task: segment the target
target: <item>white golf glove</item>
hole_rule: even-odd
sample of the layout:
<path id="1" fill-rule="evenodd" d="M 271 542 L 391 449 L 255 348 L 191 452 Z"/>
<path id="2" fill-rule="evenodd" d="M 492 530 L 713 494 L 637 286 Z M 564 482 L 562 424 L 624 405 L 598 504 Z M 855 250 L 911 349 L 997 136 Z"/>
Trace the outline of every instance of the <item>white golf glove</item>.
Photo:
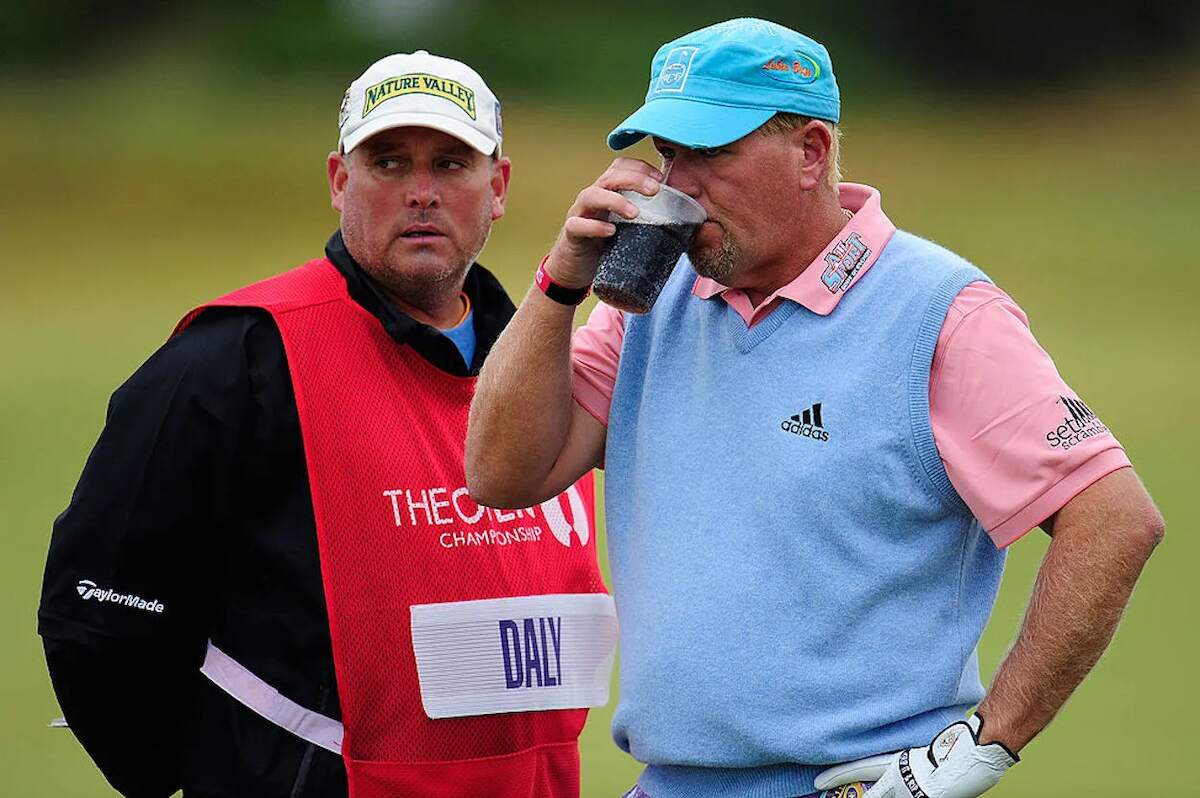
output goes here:
<path id="1" fill-rule="evenodd" d="M 876 782 L 863 798 L 975 798 L 994 786 L 1005 772 L 1019 759 L 998 741 L 981 746 L 978 741 L 983 720 L 976 714 L 968 719 L 952 724 L 937 734 L 929 746 L 905 750 L 891 756 L 884 767 L 879 767 L 880 757 L 874 757 L 827 770 L 818 775 L 815 786 L 819 790 L 829 789 L 851 780 L 869 780 L 875 776 Z"/>

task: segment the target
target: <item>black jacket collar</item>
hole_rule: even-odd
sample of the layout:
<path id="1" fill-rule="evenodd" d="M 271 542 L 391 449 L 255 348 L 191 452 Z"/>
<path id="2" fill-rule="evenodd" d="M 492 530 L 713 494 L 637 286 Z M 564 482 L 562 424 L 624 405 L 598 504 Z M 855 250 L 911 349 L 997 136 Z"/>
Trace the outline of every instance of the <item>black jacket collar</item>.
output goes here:
<path id="1" fill-rule="evenodd" d="M 466 275 L 463 289 L 472 303 L 476 345 L 473 364 L 467 367 L 454 343 L 436 329 L 415 320 L 395 307 L 375 282 L 348 252 L 340 230 L 335 232 L 326 245 L 325 254 L 345 277 L 350 297 L 377 318 L 391 337 L 399 343 L 409 345 L 430 363 L 442 370 L 458 376 L 476 375 L 499 335 L 515 312 L 515 307 L 502 286 L 490 272 L 478 263 L 473 264 Z"/>

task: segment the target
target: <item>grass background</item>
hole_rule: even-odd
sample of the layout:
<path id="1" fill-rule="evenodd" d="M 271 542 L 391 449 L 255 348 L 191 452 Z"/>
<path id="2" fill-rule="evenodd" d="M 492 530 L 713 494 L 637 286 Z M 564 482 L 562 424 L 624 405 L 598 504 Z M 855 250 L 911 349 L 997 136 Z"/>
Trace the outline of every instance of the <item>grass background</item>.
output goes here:
<path id="1" fill-rule="evenodd" d="M 1198 652 L 1195 525 L 1197 372 L 1200 213 L 1200 107 L 1194 71 L 1182 70 L 1137 83 L 1136 91 L 1044 93 L 997 103 L 913 96 L 849 107 L 844 120 L 846 178 L 876 185 L 895 223 L 947 245 L 980 265 L 1023 306 L 1065 377 L 1121 439 L 1169 523 L 1166 543 L 1152 559 L 1113 647 L 1055 724 L 1026 750 L 1023 761 L 993 793 L 998 796 L 1200 794 L 1187 774 L 1200 732 L 1200 707 L 1190 686 Z M 0 127 L 2 278 L 0 285 L 0 504 L 7 547 L 0 566 L 5 601 L 0 611 L 1 793 L 14 796 L 94 796 L 112 793 L 69 733 L 45 729 L 57 710 L 35 634 L 35 613 L 50 524 L 61 511 L 100 428 L 108 395 L 163 339 L 183 312 L 210 297 L 315 256 L 336 224 L 324 184 L 324 156 L 334 140 L 333 115 L 341 86 L 251 81 L 235 89 L 199 70 L 151 69 L 135 64 L 99 75 L 34 82 L 0 78 L 0 105 L 14 111 Z M 481 259 L 520 297 L 575 194 L 611 160 L 601 137 L 636 98 L 586 109 L 506 99 L 507 151 L 515 162 L 510 207 Z M 1014 546 L 1002 593 L 980 651 L 986 672 L 993 670 L 1018 624 L 1046 538 L 1036 531 Z M 639 770 L 607 737 L 611 708 L 593 712 L 583 738 L 584 796 L 617 796 Z"/>

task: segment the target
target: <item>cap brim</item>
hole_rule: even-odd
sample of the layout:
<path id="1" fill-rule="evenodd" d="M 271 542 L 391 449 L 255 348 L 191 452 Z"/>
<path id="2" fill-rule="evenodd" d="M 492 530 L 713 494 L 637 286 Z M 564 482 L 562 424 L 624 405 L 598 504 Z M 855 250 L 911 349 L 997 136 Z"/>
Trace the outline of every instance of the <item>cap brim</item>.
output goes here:
<path id="1" fill-rule="evenodd" d="M 485 155 L 491 156 L 497 149 L 497 143 L 487 135 L 467 124 L 443 115 L 413 112 L 401 112 L 382 115 L 364 124 L 347 135 L 341 141 L 342 151 L 348 153 L 368 138 L 382 131 L 400 127 L 423 127 L 438 130 L 459 139 Z"/>
<path id="2" fill-rule="evenodd" d="M 631 115 L 608 135 L 607 143 L 612 150 L 620 150 L 630 146 L 648 135 L 664 139 L 689 148 L 719 147 L 741 138 L 759 127 L 777 112 L 772 109 L 746 108 L 721 105 L 677 98 L 660 97 L 646 103 Z"/>

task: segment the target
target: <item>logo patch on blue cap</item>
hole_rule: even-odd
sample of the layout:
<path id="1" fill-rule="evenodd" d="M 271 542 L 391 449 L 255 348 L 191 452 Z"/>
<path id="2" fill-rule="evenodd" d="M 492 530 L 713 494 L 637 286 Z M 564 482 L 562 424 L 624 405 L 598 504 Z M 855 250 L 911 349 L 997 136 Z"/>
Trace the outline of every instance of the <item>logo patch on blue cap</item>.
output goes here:
<path id="1" fill-rule="evenodd" d="M 692 62 L 700 48 L 693 46 L 675 47 L 668 53 L 654 89 L 655 92 L 683 92 L 686 81 L 691 68 Z"/>
<path id="2" fill-rule="evenodd" d="M 772 59 L 763 65 L 763 70 L 771 77 L 777 80 L 793 83 L 800 83 L 805 84 L 814 82 L 821 75 L 821 68 L 817 61 L 809 56 L 796 50 L 790 58 L 781 56 Z"/>

